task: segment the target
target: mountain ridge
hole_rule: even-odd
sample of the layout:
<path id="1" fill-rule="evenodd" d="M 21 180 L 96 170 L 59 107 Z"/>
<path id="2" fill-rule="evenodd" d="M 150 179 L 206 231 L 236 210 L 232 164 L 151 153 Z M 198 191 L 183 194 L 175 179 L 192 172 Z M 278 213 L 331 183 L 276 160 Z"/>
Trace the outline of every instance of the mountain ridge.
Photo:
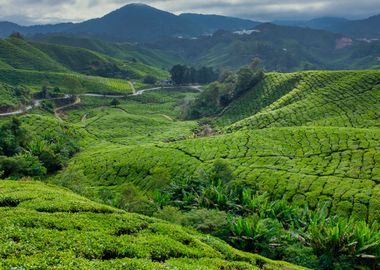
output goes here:
<path id="1" fill-rule="evenodd" d="M 4 37 L 9 35 L 13 32 L 19 32 L 26 35 L 30 35 L 52 33 L 68 33 L 95 38 L 99 38 L 114 41 L 151 42 L 169 36 L 198 36 L 211 33 L 217 30 L 225 28 L 231 31 L 240 30 L 257 26 L 258 22 L 231 17 L 215 15 L 184 14 L 178 15 L 143 4 L 135 4 L 126 5 L 103 16 L 103 17 L 91 19 L 80 23 L 64 23 L 53 25 L 22 26 L 8 22 L 0 22 L 0 37 Z M 202 22 L 196 22 L 200 17 L 202 18 Z"/>

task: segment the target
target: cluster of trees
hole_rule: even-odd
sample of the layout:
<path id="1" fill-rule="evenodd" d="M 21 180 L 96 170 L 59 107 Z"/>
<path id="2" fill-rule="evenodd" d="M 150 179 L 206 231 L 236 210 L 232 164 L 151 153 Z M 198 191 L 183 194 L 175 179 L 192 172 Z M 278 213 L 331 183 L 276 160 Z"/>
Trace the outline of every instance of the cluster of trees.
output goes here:
<path id="1" fill-rule="evenodd" d="M 0 126 L 0 178 L 10 178 L 15 179 L 27 176 L 36 177 L 41 177 L 47 174 L 61 169 L 71 156 L 79 150 L 78 146 L 69 138 L 60 138 L 47 134 L 41 134 L 41 138 L 34 137 L 21 126 L 21 121 L 17 118 L 13 118 Z"/>
<path id="2" fill-rule="evenodd" d="M 146 84 L 151 84 L 153 85 L 157 83 L 157 78 L 155 76 L 151 75 L 147 75 L 143 78 L 143 82 Z"/>
<path id="3" fill-rule="evenodd" d="M 212 116 L 220 112 L 235 99 L 251 89 L 263 79 L 265 75 L 260 62 L 257 58 L 251 65 L 241 68 L 237 73 L 227 72 L 221 74 L 218 81 L 210 84 L 206 90 L 187 108 L 186 108 L 184 113 L 185 118 L 195 119 L 198 118 Z"/>
<path id="4" fill-rule="evenodd" d="M 210 173 L 201 172 L 199 176 L 171 183 L 166 189 L 156 192 L 152 198 L 159 210 L 156 210 L 154 216 L 179 224 L 192 227 L 203 232 L 219 237 L 239 249 L 260 254 L 273 259 L 283 260 L 314 269 L 352 269 L 356 268 L 367 269 L 374 269 L 379 266 L 380 238 L 379 224 L 368 225 L 365 221 L 357 222 L 329 215 L 326 204 L 312 211 L 307 206 L 300 208 L 292 205 L 284 199 L 272 197 L 265 193 L 260 193 L 256 186 L 243 187 L 235 182 L 231 168 L 226 161 L 218 160 L 214 164 Z"/>
<path id="5" fill-rule="evenodd" d="M 174 65 L 170 71 L 173 82 L 178 85 L 189 84 L 195 84 L 193 83 L 206 84 L 212 82 L 218 79 L 219 73 L 212 68 L 210 67 L 201 67 L 200 69 L 196 69 L 193 67 L 189 67 L 185 65 Z"/>

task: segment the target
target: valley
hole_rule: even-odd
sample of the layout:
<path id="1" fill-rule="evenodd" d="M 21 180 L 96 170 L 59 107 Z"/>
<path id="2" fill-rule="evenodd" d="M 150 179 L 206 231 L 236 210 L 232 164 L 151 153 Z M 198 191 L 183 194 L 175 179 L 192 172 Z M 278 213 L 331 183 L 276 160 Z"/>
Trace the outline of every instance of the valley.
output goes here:
<path id="1" fill-rule="evenodd" d="M 292 270 L 311 269 L 322 270 L 345 269 L 380 270 L 380 105 L 379 35 L 376 29 L 358 31 L 377 24 L 378 16 L 361 19 L 324 18 L 308 20 L 262 22 L 226 16 L 168 12 L 142 4 L 129 4 L 101 17 L 81 22 L 27 26 L 0 22 L 0 98 L 0 257 L 0 269 L 139 269 Z"/>

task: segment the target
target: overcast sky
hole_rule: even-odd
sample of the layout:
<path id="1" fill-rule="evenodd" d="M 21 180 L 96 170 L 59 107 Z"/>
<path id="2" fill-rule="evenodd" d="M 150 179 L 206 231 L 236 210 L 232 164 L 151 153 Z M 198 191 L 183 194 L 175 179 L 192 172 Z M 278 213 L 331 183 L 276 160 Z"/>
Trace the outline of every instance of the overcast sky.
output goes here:
<path id="1" fill-rule="evenodd" d="M 341 16 L 349 18 L 362 18 L 377 14 L 380 14 L 380 0 L 270 0 L 155 0 L 141 0 L 140 2 L 178 14 L 184 12 L 189 12 L 210 14 L 210 13 L 223 15 L 240 17 L 263 21 L 267 21 L 279 19 L 304 19 L 322 16 Z M 100 17 L 121 6 L 137 1 L 113 0 L 0 0 L 0 20 L 6 20 L 22 24 L 45 23 L 52 23 L 72 21 L 77 22 L 93 18 Z"/>

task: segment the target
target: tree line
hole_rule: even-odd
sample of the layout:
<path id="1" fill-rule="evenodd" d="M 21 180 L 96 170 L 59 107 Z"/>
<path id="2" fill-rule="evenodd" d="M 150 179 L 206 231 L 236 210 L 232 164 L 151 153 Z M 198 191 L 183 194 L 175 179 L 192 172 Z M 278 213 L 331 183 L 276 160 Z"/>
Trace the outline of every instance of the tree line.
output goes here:
<path id="1" fill-rule="evenodd" d="M 240 97 L 240 96 L 254 88 L 265 76 L 264 71 L 261 66 L 261 62 L 256 58 L 250 65 L 242 68 L 237 72 L 225 72 L 220 75 L 217 81 L 215 81 L 207 86 L 206 88 L 188 107 L 184 109 L 184 118 L 194 119 L 213 116 L 219 113 L 234 100 Z"/>
<path id="2" fill-rule="evenodd" d="M 189 67 L 185 65 L 174 65 L 170 71 L 173 82 L 178 85 L 187 84 L 195 84 L 193 83 L 205 84 L 209 83 L 218 79 L 219 75 L 219 72 L 215 70 L 211 67 L 202 67 L 199 69 L 197 69 L 193 67 Z"/>

